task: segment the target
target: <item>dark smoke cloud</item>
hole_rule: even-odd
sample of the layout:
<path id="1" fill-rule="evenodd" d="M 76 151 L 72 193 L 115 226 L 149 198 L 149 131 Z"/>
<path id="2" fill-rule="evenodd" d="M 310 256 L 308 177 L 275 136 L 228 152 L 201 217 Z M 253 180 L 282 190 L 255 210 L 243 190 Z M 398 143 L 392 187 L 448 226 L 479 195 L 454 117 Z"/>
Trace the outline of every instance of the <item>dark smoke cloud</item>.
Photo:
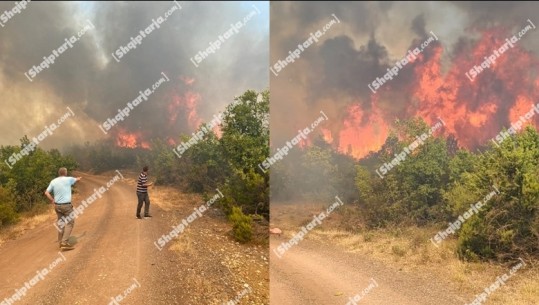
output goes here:
<path id="1" fill-rule="evenodd" d="M 233 98 L 248 89 L 262 90 L 268 88 L 269 26 L 268 3 L 213 3 L 181 2 L 182 9 L 175 12 L 157 29 L 147 36 L 137 48 L 130 51 L 117 63 L 110 54 L 123 45 L 172 7 L 174 2 L 88 2 L 75 4 L 66 2 L 30 2 L 25 9 L 10 20 L 0 30 L 0 88 L 3 96 L 0 126 L 1 137 L 0 145 L 15 144 L 24 135 L 34 136 L 64 113 L 68 105 L 75 113 L 75 117 L 70 119 L 41 145 L 46 148 L 57 147 L 94 140 L 105 137 L 97 126 L 137 97 L 139 91 L 149 87 L 161 77 L 163 71 L 172 81 L 163 85 L 146 101 L 133 110 L 125 120 L 111 130 L 122 127 L 130 131 L 143 131 L 147 138 L 170 136 L 178 137 L 180 133 L 191 133 L 183 112 L 178 115 L 179 119 L 172 129 L 167 122 L 169 112 L 167 108 L 172 91 L 182 94 L 189 90 L 200 93 L 201 99 L 197 110 L 203 120 L 210 120 L 212 115 L 222 110 Z M 84 35 L 73 47 L 59 56 L 51 67 L 41 72 L 31 82 L 22 74 L 41 61 L 68 38 L 84 27 L 89 19 L 96 27 Z M 240 21 L 253 10 L 255 4 L 261 13 L 256 15 L 236 34 L 226 40 L 218 51 L 207 58 L 196 68 L 189 59 L 201 50 L 205 49 L 234 23 Z M 0 4 L 0 13 L 13 8 L 16 3 L 4 2 Z M 195 78 L 194 84 L 188 87 L 181 81 L 181 77 Z"/>
<path id="2" fill-rule="evenodd" d="M 300 43 L 309 37 L 309 33 L 322 28 L 335 13 L 342 23 L 331 28 L 321 40 L 304 51 L 296 62 L 287 66 L 278 76 L 271 74 L 272 112 L 271 131 L 272 143 L 283 143 L 299 128 L 307 126 L 317 117 L 320 110 L 324 110 L 330 118 L 324 127 L 332 130 L 335 136 L 341 128 L 346 107 L 359 103 L 363 109 L 369 111 L 373 104 L 372 93 L 366 85 L 381 76 L 410 50 L 418 46 L 434 32 L 440 40 L 431 46 L 439 45 L 443 48 L 442 66 L 445 70 L 455 55 L 466 51 L 479 36 L 476 30 L 494 27 L 504 27 L 511 33 L 525 26 L 529 18 L 534 19 L 539 9 L 539 4 L 524 2 L 377 2 L 304 2 L 300 3 L 271 3 L 271 40 L 270 65 L 283 58 Z M 415 103 L 408 93 L 414 82 L 413 71 L 414 65 L 410 64 L 400 71 L 398 76 L 383 86 L 388 88 L 376 103 L 383 111 L 387 123 L 406 116 L 405 111 L 408 105 Z M 518 45 L 537 55 L 539 48 L 538 34 L 533 32 Z M 427 59 L 434 55 L 434 47 L 429 47 L 422 54 Z M 539 26 L 539 19 L 534 22 Z"/>
<path id="3" fill-rule="evenodd" d="M 412 20 L 412 23 L 411 28 L 414 33 L 420 37 L 426 37 L 427 35 L 427 33 L 425 29 L 426 21 L 425 23 L 424 15 L 418 15 L 417 17 Z"/>

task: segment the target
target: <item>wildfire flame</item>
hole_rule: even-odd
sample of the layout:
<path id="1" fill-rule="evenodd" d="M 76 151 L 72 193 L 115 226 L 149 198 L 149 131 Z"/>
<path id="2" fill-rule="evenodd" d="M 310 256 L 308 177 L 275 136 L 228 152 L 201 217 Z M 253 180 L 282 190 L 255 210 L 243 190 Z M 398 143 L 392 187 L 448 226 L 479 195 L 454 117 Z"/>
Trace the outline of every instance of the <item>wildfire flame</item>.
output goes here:
<path id="1" fill-rule="evenodd" d="M 333 137 L 330 129 L 321 128 L 322 136 L 325 141 L 330 144 L 333 142 Z"/>
<path id="2" fill-rule="evenodd" d="M 373 105 L 370 111 L 364 112 L 358 104 L 348 106 L 347 115 L 339 132 L 338 137 L 339 139 L 337 148 L 339 152 L 347 154 L 359 159 L 372 151 L 378 150 L 383 144 L 389 132 L 389 127 L 384 121 L 376 105 Z M 367 117 L 368 124 L 362 124 L 365 114 Z"/>
<path id="3" fill-rule="evenodd" d="M 143 140 L 142 133 L 140 132 L 131 132 L 131 133 L 126 130 L 122 128 L 120 128 L 116 136 L 116 145 L 120 147 L 132 148 L 136 148 L 138 147 L 146 149 L 149 149 L 150 147 L 149 143 Z"/>
<path id="4" fill-rule="evenodd" d="M 166 106 L 167 114 L 167 120 L 169 131 L 169 135 L 165 138 L 167 143 L 172 146 L 177 145 L 178 128 L 177 123 L 182 121 L 187 122 L 187 126 L 193 133 L 203 122 L 197 111 L 198 106 L 202 96 L 191 88 L 195 82 L 194 78 L 184 76 L 180 76 L 179 79 L 184 86 L 182 90 L 178 87 L 173 88 L 164 96 L 167 102 Z M 150 135 L 137 131 L 133 132 L 129 131 L 124 128 L 119 128 L 116 134 L 116 145 L 120 147 L 133 148 L 141 148 L 150 149 L 150 143 L 144 139 Z M 217 124 L 213 130 L 219 138 L 222 132 Z"/>
<path id="5" fill-rule="evenodd" d="M 173 127 L 180 118 L 180 114 L 184 115 L 183 119 L 187 120 L 189 128 L 195 130 L 202 122 L 202 121 L 197 112 L 197 106 L 201 99 L 201 95 L 198 93 L 193 91 L 188 87 L 191 87 L 195 81 L 194 79 L 182 76 L 180 79 L 188 88 L 186 92 L 180 93 L 176 88 L 170 95 L 170 102 L 168 105 L 168 124 Z"/>
<path id="6" fill-rule="evenodd" d="M 201 96 L 197 93 L 192 92 L 188 91 L 182 95 L 177 94 L 172 96 L 170 104 L 168 105 L 169 121 L 169 125 L 174 125 L 177 121 L 180 113 L 185 113 L 188 124 L 191 129 L 196 129 L 200 125 L 202 121 L 198 115 L 196 108 Z"/>
<path id="7" fill-rule="evenodd" d="M 322 130 L 322 137 L 338 151 L 359 159 L 367 155 L 369 151 L 379 151 L 387 137 L 392 120 L 421 117 L 431 126 L 441 118 L 445 124 L 444 129 L 445 136 L 452 135 L 458 140 L 458 145 L 472 150 L 481 145 L 485 145 L 505 127 L 509 127 L 511 123 L 530 110 L 534 102 L 539 102 L 539 79 L 537 75 L 539 61 L 517 43 L 498 57 L 494 65 L 486 68 L 471 81 L 465 74 L 475 66 L 480 66 L 489 55 L 506 43 L 505 38 L 512 35 L 500 28 L 493 28 L 483 32 L 478 41 L 471 43 L 454 54 L 448 67 L 442 64 L 443 48 L 441 44 L 431 44 L 414 62 L 407 65 L 404 69 L 411 69 L 410 80 L 402 92 L 404 103 L 397 101 L 391 102 L 404 111 L 381 108 L 380 100 L 387 104 L 394 99 L 395 93 L 391 81 L 385 85 L 371 97 L 370 109 L 363 109 L 359 103 L 347 107 L 344 119 L 337 130 Z M 535 115 L 530 122 L 538 128 L 539 115 Z M 414 41 L 412 45 L 419 44 Z"/>

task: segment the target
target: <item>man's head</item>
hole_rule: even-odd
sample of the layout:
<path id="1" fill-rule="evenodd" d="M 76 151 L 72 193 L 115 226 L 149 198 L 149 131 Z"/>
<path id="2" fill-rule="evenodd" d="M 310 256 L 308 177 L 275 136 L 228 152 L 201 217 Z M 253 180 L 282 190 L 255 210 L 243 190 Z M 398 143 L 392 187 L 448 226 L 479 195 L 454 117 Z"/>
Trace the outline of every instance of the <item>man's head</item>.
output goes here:
<path id="1" fill-rule="evenodd" d="M 64 167 L 60 168 L 58 171 L 58 175 L 61 176 L 67 176 L 67 169 Z"/>
<path id="2" fill-rule="evenodd" d="M 147 173 L 149 169 L 149 167 L 148 166 L 144 166 L 142 170 L 143 170 L 144 173 Z"/>

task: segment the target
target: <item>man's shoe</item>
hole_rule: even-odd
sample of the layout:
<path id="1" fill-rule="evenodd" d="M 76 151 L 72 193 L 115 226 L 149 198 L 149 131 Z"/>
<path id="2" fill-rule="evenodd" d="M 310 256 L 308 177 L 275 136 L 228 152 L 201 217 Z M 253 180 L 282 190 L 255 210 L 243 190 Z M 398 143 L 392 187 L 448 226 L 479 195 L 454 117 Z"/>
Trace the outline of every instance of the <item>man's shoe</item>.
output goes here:
<path id="1" fill-rule="evenodd" d="M 153 216 L 149 215 L 145 215 L 144 217 L 148 217 L 151 218 Z"/>
<path id="2" fill-rule="evenodd" d="M 140 216 L 136 216 L 137 219 L 144 219 Z"/>
<path id="3" fill-rule="evenodd" d="M 75 248 L 75 247 L 67 242 L 63 243 L 60 244 L 60 249 L 63 250 L 71 250 Z"/>

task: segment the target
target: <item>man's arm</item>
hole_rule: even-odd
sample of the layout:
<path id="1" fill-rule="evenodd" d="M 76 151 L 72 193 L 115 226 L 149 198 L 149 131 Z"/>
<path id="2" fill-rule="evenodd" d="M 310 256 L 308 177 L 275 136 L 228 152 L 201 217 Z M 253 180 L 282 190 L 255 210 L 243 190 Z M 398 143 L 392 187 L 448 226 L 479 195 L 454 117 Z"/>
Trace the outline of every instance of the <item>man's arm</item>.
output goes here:
<path id="1" fill-rule="evenodd" d="M 54 199 L 48 190 L 46 190 L 44 194 L 45 194 L 47 198 L 51 201 L 51 204 L 54 204 Z"/>
<path id="2" fill-rule="evenodd" d="M 82 179 L 82 177 L 71 177 L 72 179 L 71 185 L 75 185 L 74 184 Z"/>
<path id="3" fill-rule="evenodd" d="M 138 178 L 142 180 L 140 181 L 142 185 L 142 186 L 147 187 L 153 185 L 153 183 L 152 182 L 148 182 L 149 179 L 148 180 L 147 176 L 143 178 L 141 177 Z"/>

